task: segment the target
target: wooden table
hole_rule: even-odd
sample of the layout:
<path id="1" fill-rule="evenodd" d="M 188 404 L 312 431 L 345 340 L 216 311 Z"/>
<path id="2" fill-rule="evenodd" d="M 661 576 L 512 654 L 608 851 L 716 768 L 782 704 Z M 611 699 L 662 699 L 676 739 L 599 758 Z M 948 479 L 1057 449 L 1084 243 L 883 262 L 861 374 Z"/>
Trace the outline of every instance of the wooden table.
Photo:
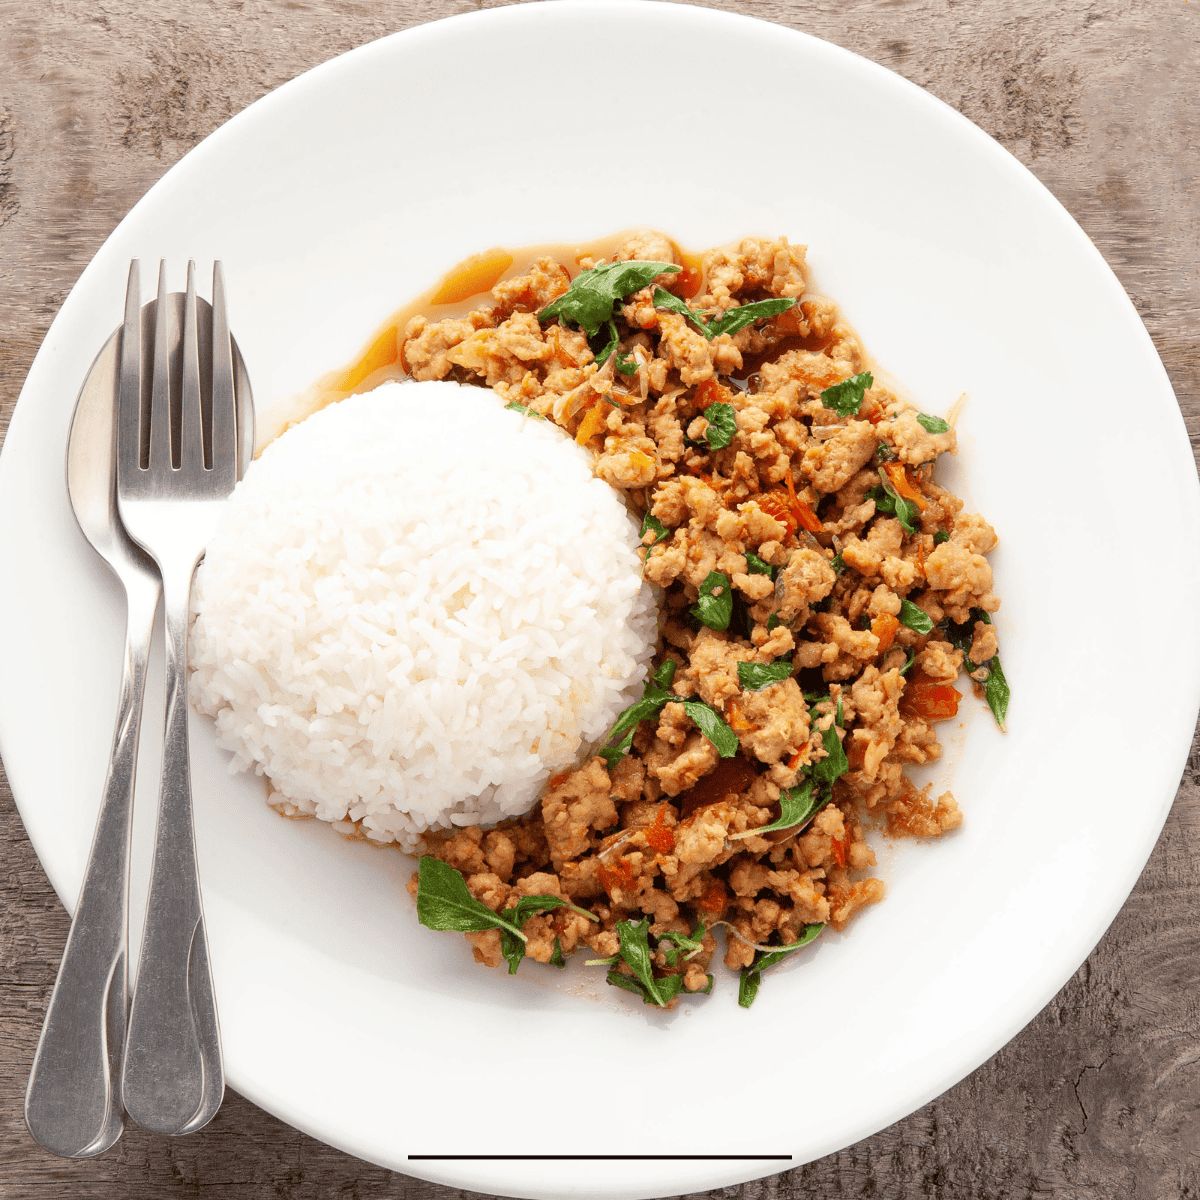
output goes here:
<path id="1" fill-rule="evenodd" d="M 1200 768 L 1194 748 L 1165 832 L 1129 902 L 1083 967 L 1035 1021 L 973 1075 L 921 1110 L 856 1146 L 780 1176 L 711 1195 L 913 1198 L 1068 1197 L 1158 1199 L 1200 1195 L 1200 1015 L 1197 1011 L 1200 929 L 1193 916 L 1200 893 Z M 720 5 L 802 29 L 867 56 L 928 89 L 976 122 L 1025 163 L 1058 197 L 1096 243 L 1127 289 L 1164 360 L 1195 444 L 1200 426 L 1200 0 L 743 0 Z M 221 123 L 267 91 L 331 56 L 398 29 L 478 6 L 465 0 L 350 0 L 337 6 L 313 0 L 0 0 L 0 433 L 52 317 L 105 236 L 170 165 Z M 131 1129 L 107 1156 L 81 1164 L 58 1160 L 34 1145 L 22 1125 L 23 1088 L 69 923 L 24 834 L 7 785 L 0 781 L 0 1199 L 61 1195 L 134 1200 L 180 1196 L 452 1200 L 463 1193 L 410 1179 L 348 1157 L 293 1130 L 231 1092 L 213 1125 L 193 1137 L 174 1142 Z"/>

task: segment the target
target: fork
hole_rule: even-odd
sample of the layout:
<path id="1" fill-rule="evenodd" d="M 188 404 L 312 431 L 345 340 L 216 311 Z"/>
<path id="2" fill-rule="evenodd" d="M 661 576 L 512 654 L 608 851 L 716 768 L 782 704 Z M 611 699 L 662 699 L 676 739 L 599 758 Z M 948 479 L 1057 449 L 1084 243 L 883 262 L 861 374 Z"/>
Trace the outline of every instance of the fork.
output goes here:
<path id="1" fill-rule="evenodd" d="M 144 413 L 138 365 L 122 360 L 117 415 L 117 495 L 119 515 L 127 532 L 157 563 L 162 577 L 167 639 L 167 694 L 162 768 L 149 897 L 122 1063 L 121 1096 L 126 1113 L 141 1126 L 166 1134 L 187 1134 L 205 1125 L 218 1110 L 225 1090 L 219 1030 L 199 881 L 192 808 L 187 718 L 187 640 L 191 581 L 225 501 L 237 480 L 237 430 L 231 349 L 221 263 L 214 263 L 209 404 L 203 404 L 194 263 L 189 261 L 183 313 L 182 380 L 177 404 L 172 405 L 168 348 L 166 262 L 160 264 L 149 414 Z M 140 293 L 136 263 L 131 264 L 129 291 Z"/>

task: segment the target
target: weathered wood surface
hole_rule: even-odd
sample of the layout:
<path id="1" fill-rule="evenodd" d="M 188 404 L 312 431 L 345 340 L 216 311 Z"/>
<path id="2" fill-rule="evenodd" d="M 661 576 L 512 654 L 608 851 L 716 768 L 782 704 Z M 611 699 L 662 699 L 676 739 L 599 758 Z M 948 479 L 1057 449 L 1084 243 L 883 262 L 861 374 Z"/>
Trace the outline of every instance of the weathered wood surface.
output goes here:
<path id="1" fill-rule="evenodd" d="M 1083 968 L 1031 1025 L 977 1072 L 927 1107 L 854 1147 L 778 1177 L 722 1192 L 745 1200 L 787 1197 L 1108 1198 L 1151 1200 L 1200 1195 L 1200 998 L 1200 930 L 1193 916 L 1200 891 L 1200 754 L 1195 747 L 1164 834 L 1128 904 Z M 743 0 L 723 5 L 811 32 L 885 64 L 950 103 L 1009 148 L 1049 186 L 1090 235 L 1129 291 L 1164 360 L 1196 446 L 1200 433 L 1200 147 L 1200 0 Z M 0 433 L 52 317 L 96 249 L 129 208 L 170 165 L 214 128 L 265 92 L 333 54 L 404 27 L 475 7 L 465 0 L 358 0 L 329 7 L 313 0 L 0 0 Z M 447 1200 L 465 1195 L 367 1165 L 311 1140 L 232 1093 L 209 1129 L 177 1142 L 130 1130 L 112 1152 L 90 1163 L 63 1162 L 41 1151 L 25 1134 L 21 1113 L 23 1088 L 68 923 L 44 876 L 0 778 L 0 1198 L 10 1200 L 57 1195 L 145 1200 L 184 1195 L 309 1198 L 406 1197 Z"/>

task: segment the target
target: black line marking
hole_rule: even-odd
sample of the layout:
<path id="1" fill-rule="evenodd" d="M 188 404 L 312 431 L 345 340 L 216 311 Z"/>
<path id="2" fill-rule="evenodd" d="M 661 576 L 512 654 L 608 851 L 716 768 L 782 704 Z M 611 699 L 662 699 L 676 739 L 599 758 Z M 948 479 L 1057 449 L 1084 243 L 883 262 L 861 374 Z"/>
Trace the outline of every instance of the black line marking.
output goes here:
<path id="1" fill-rule="evenodd" d="M 700 1154 L 696 1155 L 678 1154 L 657 1155 L 621 1154 L 452 1154 L 410 1154 L 406 1156 L 409 1161 L 448 1160 L 492 1161 L 713 1161 L 792 1161 L 792 1155 L 776 1155 Z"/>

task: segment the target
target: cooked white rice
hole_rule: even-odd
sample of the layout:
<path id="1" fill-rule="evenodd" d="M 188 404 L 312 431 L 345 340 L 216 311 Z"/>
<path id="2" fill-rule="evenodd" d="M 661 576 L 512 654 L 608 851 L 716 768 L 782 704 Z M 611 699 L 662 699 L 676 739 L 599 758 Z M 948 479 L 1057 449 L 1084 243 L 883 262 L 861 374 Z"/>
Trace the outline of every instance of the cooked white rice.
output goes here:
<path id="1" fill-rule="evenodd" d="M 613 489 L 593 476 L 588 455 L 551 424 L 506 409 L 491 391 L 445 383 L 389 384 L 324 409 L 269 444 L 235 492 L 196 579 L 191 643 L 192 697 L 198 709 L 215 717 L 220 744 L 234 754 L 234 769 L 251 768 L 270 779 L 274 805 L 334 822 L 353 821 L 370 838 L 414 848 L 423 830 L 496 821 L 529 810 L 549 775 L 575 763 L 636 697 L 656 641 L 656 603 L 639 570 L 636 524 Z"/>

